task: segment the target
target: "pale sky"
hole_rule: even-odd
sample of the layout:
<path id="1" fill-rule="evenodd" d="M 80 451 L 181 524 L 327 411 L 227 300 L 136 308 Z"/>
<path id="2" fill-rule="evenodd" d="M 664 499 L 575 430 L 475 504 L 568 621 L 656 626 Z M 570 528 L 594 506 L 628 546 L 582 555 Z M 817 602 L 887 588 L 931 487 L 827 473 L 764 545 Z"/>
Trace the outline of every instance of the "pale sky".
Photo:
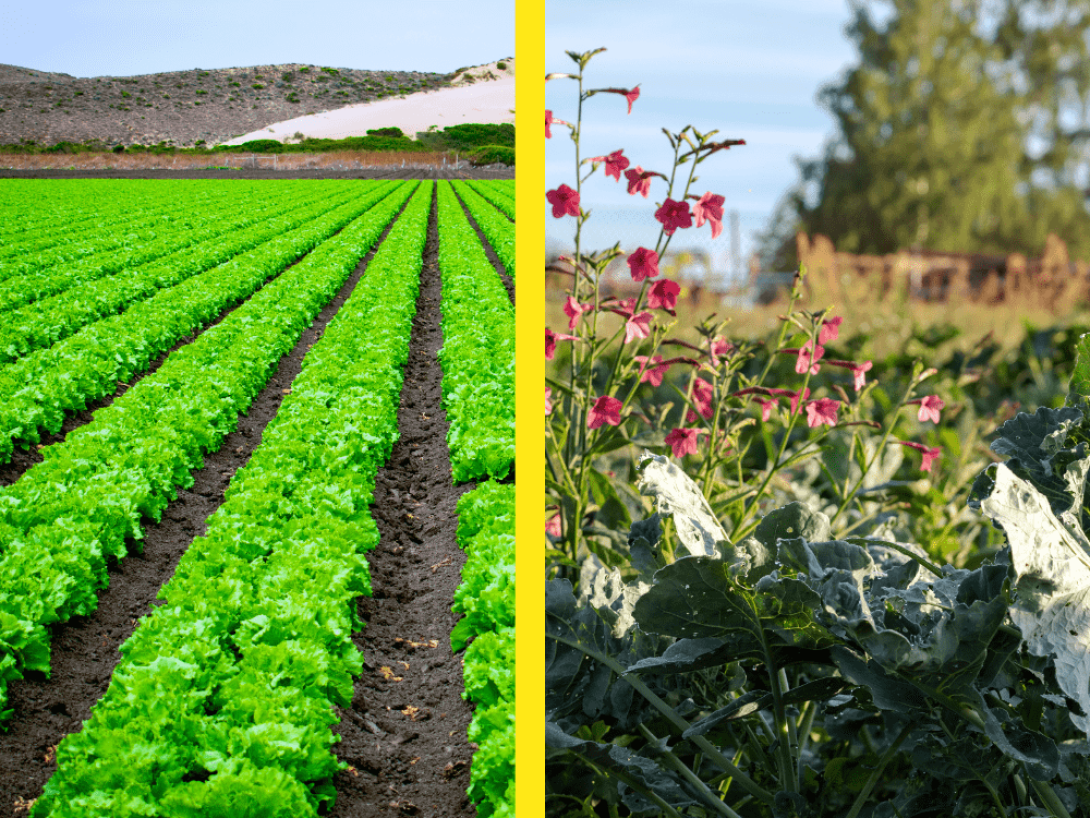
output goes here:
<path id="1" fill-rule="evenodd" d="M 11 0 L 0 13 L 0 63 L 85 77 L 106 75 L 123 76 L 198 68 L 212 69 L 298 62 L 342 68 L 448 73 L 457 69 L 514 56 L 514 0 L 482 0 L 469 4 L 433 0 L 416 0 L 411 4 L 350 0 L 312 0 L 303 4 L 294 0 L 191 0 L 185 3 L 166 3 L 143 0 L 57 0 L 47 3 L 22 3 Z"/>
<path id="2" fill-rule="evenodd" d="M 792 157 L 815 158 L 835 131 L 834 119 L 815 101 L 820 85 L 837 79 L 858 58 L 843 29 L 851 18 L 847 0 L 691 0 L 685 3 L 609 0 L 546 0 L 545 58 L 547 72 L 570 72 L 576 67 L 564 52 L 608 48 L 590 61 L 584 78 L 587 88 L 640 86 L 641 95 L 628 116 L 623 96 L 600 94 L 585 103 L 583 157 L 603 155 L 622 147 L 634 166 L 667 172 L 673 155 L 661 128 L 676 132 L 689 123 L 702 131 L 720 129 L 717 138 L 745 139 L 747 144 L 718 154 L 700 165 L 695 193 L 709 191 L 725 196 L 724 209 L 740 211 L 743 259 L 755 247 L 753 233 L 765 228 L 779 199 L 799 177 Z M 653 242 L 658 233 L 651 202 L 665 198 L 666 182 L 653 180 L 649 200 L 627 195 L 625 185 L 597 174 L 584 187 L 585 204 L 602 216 L 598 226 L 593 215 L 586 228 L 595 247 Z M 564 182 L 574 187 L 574 152 L 566 129 L 556 127 L 546 147 L 546 180 L 549 190 Z M 576 83 L 557 79 L 546 85 L 546 106 L 560 119 L 575 119 Z M 729 225 L 713 245 L 708 227 L 678 231 L 670 247 L 676 250 L 694 241 L 714 253 L 729 250 Z M 574 219 L 554 219 L 546 215 L 547 236 L 552 239 L 571 235 Z"/>

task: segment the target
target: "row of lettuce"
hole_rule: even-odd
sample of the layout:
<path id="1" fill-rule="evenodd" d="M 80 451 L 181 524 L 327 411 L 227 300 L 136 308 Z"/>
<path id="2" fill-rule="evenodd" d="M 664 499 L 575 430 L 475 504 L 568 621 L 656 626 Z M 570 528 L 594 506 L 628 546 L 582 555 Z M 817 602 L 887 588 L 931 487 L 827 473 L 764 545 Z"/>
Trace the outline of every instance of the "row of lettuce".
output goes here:
<path id="1" fill-rule="evenodd" d="M 368 275 L 382 276 L 383 298 L 358 288 L 305 359 L 304 368 L 247 466 L 234 476 L 223 506 L 209 519 L 207 534 L 195 540 L 159 597 L 164 601 L 126 643 L 111 686 L 80 733 L 69 736 L 57 749 L 58 768 L 33 810 L 33 816 L 223 815 L 245 805 L 246 814 L 289 817 L 313 815 L 335 795 L 330 778 L 341 766 L 332 753 L 334 705 L 348 706 L 363 659 L 350 637 L 359 627 L 353 601 L 370 588 L 366 552 L 377 543 L 378 533 L 369 511 L 376 473 L 397 438 L 397 408 L 414 313 L 432 184 L 424 183 L 369 265 Z"/>
<path id="2" fill-rule="evenodd" d="M 102 317 L 115 314 L 143 300 L 301 226 L 349 200 L 347 189 L 278 188 L 263 196 L 240 195 L 237 200 L 222 201 L 199 219 L 170 219 L 156 230 L 157 239 L 149 244 L 74 258 L 60 265 L 12 277 L 0 283 L 0 297 L 9 296 L 6 310 L 0 313 L 0 363 L 6 363 L 56 343 Z M 130 234 L 130 240 L 139 240 L 139 234 Z"/>
<path id="3" fill-rule="evenodd" d="M 253 803 L 262 815 L 306 815 L 332 797 L 331 703 L 346 704 L 360 660 L 348 637 L 355 628 L 350 600 L 369 589 L 364 552 L 378 537 L 367 511 L 376 470 L 396 436 L 396 408 L 431 193 L 431 183 L 421 186 L 367 270 L 389 286 L 381 299 L 352 298 L 304 361 L 304 369 L 249 465 L 234 478 L 227 500 L 160 595 L 166 602 L 130 638 L 109 691 L 82 732 L 62 743 L 57 771 L 33 815 L 216 815 L 230 804 Z M 146 366 L 149 360 L 241 298 L 254 296 L 58 445 L 43 450 L 46 460 L 0 494 L 0 715 L 9 683 L 29 669 L 49 673 L 49 625 L 95 609 L 108 556 L 123 557 L 128 537 L 140 541 L 144 515 L 156 519 L 206 451 L 215 450 L 276 364 L 417 188 L 417 183 L 377 183 L 364 197 L 305 211 L 282 236 L 181 283 L 167 284 L 152 297 L 75 333 L 72 338 L 0 368 L 0 380 L 17 366 L 39 375 L 38 389 L 21 399 L 37 411 L 0 440 L 28 439 Z M 513 462 L 513 313 L 505 293 L 446 182 L 439 184 L 441 260 L 444 292 L 444 403 L 449 405 L 454 480 L 507 476 Z M 513 815 L 513 640 L 514 630 L 513 486 L 489 482 L 464 499 L 471 507 L 458 539 L 469 555 L 455 607 L 467 614 L 451 642 L 456 651 L 466 646 L 466 690 L 478 706 L 469 737 L 477 743 L 470 794 L 483 815 Z"/>
<path id="4" fill-rule="evenodd" d="M 407 195 L 408 183 L 387 183 L 354 196 L 348 190 L 330 203 L 318 203 L 254 228 L 256 246 L 170 286 L 155 290 L 154 295 L 98 320 L 92 320 L 65 339 L 0 366 L 0 463 L 10 459 L 16 440 L 25 446 L 38 441 L 41 430 L 57 433 L 66 415 L 84 408 L 89 402 L 114 393 L 119 383 L 146 369 L 158 356 L 220 315 L 224 310 L 257 292 L 265 282 L 373 208 L 391 219 L 399 197 Z M 122 288 L 138 276 L 111 276 L 117 287 Z M 197 258 L 193 264 L 198 268 L 206 262 Z"/>
<path id="5" fill-rule="evenodd" d="M 515 613 L 514 485 L 496 482 L 508 475 L 514 464 L 514 309 L 509 297 L 459 202 L 463 202 L 513 279 L 513 223 L 463 182 L 440 184 L 437 199 L 444 344 L 439 356 L 443 371 L 443 405 L 449 421 L 448 445 L 454 482 L 491 478 L 459 499 L 457 540 L 467 555 L 453 610 L 465 614 L 452 633 L 452 651 L 465 650 L 464 672 L 465 695 L 476 704 L 467 738 L 478 745 L 473 757 L 468 793 L 481 818 L 515 818 L 515 699 L 514 695 Z"/>
<path id="6" fill-rule="evenodd" d="M 439 265 L 442 281 L 442 324 L 444 344 L 439 356 L 443 371 L 443 405 L 450 423 L 448 442 L 454 481 L 461 482 L 488 476 L 498 480 L 507 476 L 514 461 L 514 306 L 464 212 L 451 184 L 440 185 L 438 192 Z"/>
<path id="7" fill-rule="evenodd" d="M 22 676 L 22 669 L 49 670 L 49 626 L 95 609 L 98 591 L 106 584 L 106 559 L 126 556 L 126 539 L 142 540 L 144 516 L 157 520 L 179 487 L 189 488 L 206 452 L 215 451 L 266 382 L 272 370 L 341 285 L 412 193 L 411 182 L 345 227 L 336 237 L 315 247 L 304 260 L 286 270 L 220 322 L 168 357 L 159 369 L 136 384 L 62 442 L 41 450 L 45 459 L 0 493 L 0 692 L 1 715 L 9 682 Z M 260 264 L 255 270 L 241 263 L 231 271 L 239 278 L 262 283 L 270 271 Z"/>

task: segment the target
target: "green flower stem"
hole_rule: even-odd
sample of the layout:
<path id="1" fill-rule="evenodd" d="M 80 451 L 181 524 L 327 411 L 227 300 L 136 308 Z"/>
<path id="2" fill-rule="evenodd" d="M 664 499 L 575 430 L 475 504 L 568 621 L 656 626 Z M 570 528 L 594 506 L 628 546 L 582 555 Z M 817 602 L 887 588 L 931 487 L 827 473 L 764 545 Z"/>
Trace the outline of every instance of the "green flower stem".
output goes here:
<path id="1" fill-rule="evenodd" d="M 1027 774 L 1027 778 L 1041 800 L 1055 818 L 1071 818 L 1070 814 L 1058 797 L 1050 785 L 1046 782 L 1040 782 Z"/>
<path id="2" fill-rule="evenodd" d="M 797 753 L 797 774 L 800 784 L 800 788 L 804 784 L 805 778 L 803 768 L 803 756 L 807 747 L 813 722 L 817 712 L 817 703 L 812 700 L 807 703 L 797 730 L 797 735 L 801 735 Z"/>
<path id="3" fill-rule="evenodd" d="M 909 735 L 914 725 L 910 720 L 902 729 L 895 741 L 885 752 L 854 803 L 846 818 L 857 818 L 860 812 L 880 778 L 882 773 L 901 745 Z"/>
<path id="4" fill-rule="evenodd" d="M 988 792 L 994 802 L 998 815 L 1002 818 L 1007 818 L 1008 813 L 999 794 L 986 778 L 978 776 L 977 779 L 984 787 Z"/>
<path id="5" fill-rule="evenodd" d="M 634 688 L 680 732 L 688 730 L 691 725 L 656 694 L 636 675 L 626 675 L 626 669 L 611 656 L 587 647 L 576 640 L 549 633 L 547 637 L 579 650 L 589 657 L 605 665 Z M 722 769 L 729 773 L 743 790 L 771 806 L 774 802 L 774 795 L 761 787 L 723 755 L 724 754 L 703 736 L 693 736 L 690 740 L 704 751 L 707 756 Z"/>
<path id="6" fill-rule="evenodd" d="M 703 795 L 708 805 L 717 812 L 730 818 L 742 818 L 738 814 L 712 792 L 705 782 L 701 779 L 670 750 L 657 748 L 655 752 L 660 753 L 666 764 L 676 771 L 698 791 Z M 645 725 L 640 724 L 639 729 L 652 744 L 657 744 L 658 738 Z"/>
<path id="7" fill-rule="evenodd" d="M 773 711 L 775 723 L 775 737 L 777 741 L 777 765 L 779 769 L 780 786 L 785 790 L 791 792 L 798 792 L 798 783 L 796 779 L 787 719 L 783 699 L 786 692 L 786 676 L 782 668 L 777 669 L 772 656 L 770 647 L 761 626 L 758 612 L 751 601 L 750 606 L 765 656 L 765 660 L 773 699 Z"/>
<path id="8" fill-rule="evenodd" d="M 918 378 L 913 378 L 901 400 L 895 408 L 892 418 L 885 431 L 881 440 L 872 457 L 864 460 L 864 467 L 859 478 L 849 492 L 845 487 L 844 498 L 834 514 L 830 520 L 831 526 L 850 503 L 864 482 L 871 468 L 881 455 L 896 424 L 899 415 L 911 398 L 918 384 Z"/>
<path id="9" fill-rule="evenodd" d="M 775 474 L 779 471 L 784 453 L 789 443 L 792 432 L 797 421 L 802 415 L 804 407 L 804 398 L 811 376 L 811 371 L 808 366 L 802 385 L 798 391 L 799 397 L 796 411 L 791 413 L 785 433 L 776 456 L 767 473 L 764 477 L 751 503 L 746 509 L 742 519 L 742 523 L 749 519 L 756 511 L 765 490 Z M 816 348 L 820 324 L 817 325 L 811 340 Z M 735 541 L 741 537 L 737 525 L 731 537 Z M 780 348 L 786 329 L 786 321 L 781 331 Z M 771 355 L 769 361 L 766 366 L 771 366 Z M 772 355 L 778 354 L 773 350 Z"/>

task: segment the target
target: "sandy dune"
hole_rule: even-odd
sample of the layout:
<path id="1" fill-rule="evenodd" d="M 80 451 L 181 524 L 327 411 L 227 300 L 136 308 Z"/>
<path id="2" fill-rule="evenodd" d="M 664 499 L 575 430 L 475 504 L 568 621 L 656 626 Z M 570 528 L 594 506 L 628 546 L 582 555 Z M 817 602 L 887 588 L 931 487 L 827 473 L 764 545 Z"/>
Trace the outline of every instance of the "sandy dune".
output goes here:
<path id="1" fill-rule="evenodd" d="M 471 69 L 469 73 L 491 71 L 498 78 L 490 80 L 481 80 L 435 91 L 412 94 L 404 97 L 351 105 L 327 112 L 294 118 L 230 140 L 223 144 L 234 145 L 257 139 L 289 140 L 298 132 L 308 137 L 333 139 L 366 135 L 367 130 L 385 127 L 397 127 L 410 137 L 429 128 L 440 129 L 457 124 L 514 122 L 515 84 L 513 61 L 509 61 L 507 71 L 499 71 L 495 63 Z"/>

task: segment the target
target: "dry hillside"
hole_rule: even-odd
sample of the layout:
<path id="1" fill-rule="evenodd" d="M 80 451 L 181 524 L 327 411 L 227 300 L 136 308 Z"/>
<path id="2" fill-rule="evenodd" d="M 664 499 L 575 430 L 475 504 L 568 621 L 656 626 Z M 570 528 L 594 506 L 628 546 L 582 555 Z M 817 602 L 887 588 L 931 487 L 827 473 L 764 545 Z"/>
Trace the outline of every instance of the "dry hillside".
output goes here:
<path id="1" fill-rule="evenodd" d="M 0 64 L 0 145 L 32 141 L 41 144 L 98 140 L 108 146 L 170 142 L 178 146 L 191 146 L 201 140 L 209 145 L 263 128 L 280 121 L 386 97 L 436 89 L 486 76 L 472 68 L 445 74 L 396 71 L 372 71 L 298 64 L 289 64 L 220 69 L 200 69 L 133 76 L 81 78 Z"/>

